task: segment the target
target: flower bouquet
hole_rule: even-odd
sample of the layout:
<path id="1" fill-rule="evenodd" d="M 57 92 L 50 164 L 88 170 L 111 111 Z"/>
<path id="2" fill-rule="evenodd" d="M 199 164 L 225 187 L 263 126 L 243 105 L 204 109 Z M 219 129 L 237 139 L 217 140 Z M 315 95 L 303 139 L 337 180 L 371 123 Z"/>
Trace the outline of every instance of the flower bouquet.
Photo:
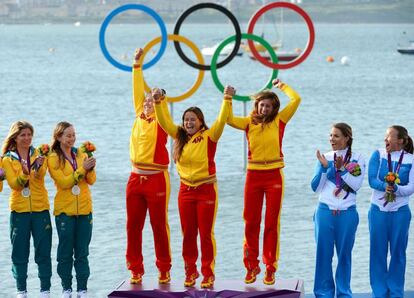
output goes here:
<path id="1" fill-rule="evenodd" d="M 352 190 L 343 180 L 341 185 L 341 179 L 339 175 L 337 178 L 337 186 L 334 193 L 336 197 L 344 199 L 348 198 L 349 192 Z M 358 163 L 354 162 L 352 162 L 345 165 L 346 170 L 353 176 L 360 176 L 361 174 L 361 169 Z"/>
<path id="2" fill-rule="evenodd" d="M 47 144 L 42 144 L 37 147 L 38 154 L 39 152 L 39 157 L 36 159 L 31 167 L 33 169 L 36 171 L 38 171 L 41 166 L 41 164 L 39 164 L 39 158 L 40 157 L 47 157 L 50 152 L 50 146 Z"/>
<path id="3" fill-rule="evenodd" d="M 361 169 L 358 163 L 354 162 L 350 162 L 352 163 L 348 163 L 345 167 L 348 172 L 353 176 L 360 176 L 361 174 Z"/>
<path id="4" fill-rule="evenodd" d="M 96 148 L 94 144 L 89 141 L 87 141 L 81 144 L 83 145 L 80 146 L 80 150 L 88 155 L 88 157 L 92 157 L 93 156 L 93 152 L 96 151 Z"/>
<path id="5" fill-rule="evenodd" d="M 397 185 L 401 182 L 400 181 L 398 174 L 399 173 L 389 172 L 388 173 L 384 178 L 385 183 L 386 182 L 388 186 L 394 186 L 396 183 Z M 385 201 L 383 205 L 385 207 L 388 203 L 393 202 L 396 200 L 396 196 L 394 192 L 395 191 L 386 190 L 385 194 L 383 198 Z"/>
<path id="6" fill-rule="evenodd" d="M 38 145 L 37 149 L 39 153 L 40 156 L 48 156 L 48 155 L 50 152 L 50 148 L 48 144 L 43 144 L 39 146 Z"/>

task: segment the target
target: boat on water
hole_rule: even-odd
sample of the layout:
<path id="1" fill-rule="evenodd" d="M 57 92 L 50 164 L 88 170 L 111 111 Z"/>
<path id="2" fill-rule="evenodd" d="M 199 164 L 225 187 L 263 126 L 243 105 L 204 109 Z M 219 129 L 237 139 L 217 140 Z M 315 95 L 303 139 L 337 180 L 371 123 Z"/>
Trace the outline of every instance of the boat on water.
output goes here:
<path id="1" fill-rule="evenodd" d="M 213 56 L 214 53 L 220 44 L 217 44 L 211 47 L 206 47 L 202 48 L 201 53 L 205 56 Z M 228 56 L 233 50 L 235 45 L 234 43 L 230 43 L 223 48 L 219 54 L 221 56 Z M 240 47 L 236 55 L 237 56 L 242 56 L 243 54 L 243 49 Z"/>
<path id="2" fill-rule="evenodd" d="M 296 59 L 301 53 L 301 49 L 287 50 L 283 50 L 284 28 L 284 18 L 283 8 L 280 9 L 280 22 L 277 26 L 277 21 L 273 18 L 270 20 L 266 20 L 264 16 L 262 16 L 262 24 L 263 30 L 260 37 L 264 38 L 264 32 L 265 24 L 268 23 L 272 24 L 274 28 L 274 32 L 278 35 L 278 39 L 271 44 L 271 46 L 275 52 L 277 56 L 279 61 L 291 61 Z M 270 61 L 271 57 L 266 48 L 260 43 L 254 42 L 254 46 L 260 56 Z M 249 54 L 249 57 L 253 60 L 258 60 L 252 53 L 248 43 L 243 46 L 244 51 Z M 267 1 L 263 0 L 263 5 L 265 5 Z"/>
<path id="3" fill-rule="evenodd" d="M 277 50 L 275 51 L 278 58 L 278 61 L 290 61 L 294 60 L 301 54 L 301 50 L 299 49 L 295 49 L 297 50 L 289 51 Z M 260 52 L 259 50 L 259 54 L 264 58 L 269 61 L 271 60 L 271 57 L 269 53 L 267 52 Z M 253 56 L 250 52 L 249 57 L 253 60 L 257 60 L 255 56 Z"/>
<path id="4" fill-rule="evenodd" d="M 397 48 L 397 51 L 402 54 L 414 54 L 414 40 L 411 40 L 409 45 L 404 47 L 405 46 L 401 46 Z"/>

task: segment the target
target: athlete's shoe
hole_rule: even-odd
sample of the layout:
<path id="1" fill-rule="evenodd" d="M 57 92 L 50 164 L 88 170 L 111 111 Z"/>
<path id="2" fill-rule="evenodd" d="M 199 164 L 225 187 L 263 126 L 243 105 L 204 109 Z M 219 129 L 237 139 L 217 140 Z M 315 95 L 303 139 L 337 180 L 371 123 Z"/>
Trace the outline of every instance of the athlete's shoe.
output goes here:
<path id="1" fill-rule="evenodd" d="M 267 270 L 266 269 L 265 275 L 263 281 L 264 284 L 269 285 L 273 285 L 275 282 L 275 272 Z"/>
<path id="2" fill-rule="evenodd" d="M 159 272 L 158 281 L 159 279 L 159 284 L 167 284 L 171 281 L 170 272 L 168 271 L 161 271 Z"/>
<path id="3" fill-rule="evenodd" d="M 245 280 L 244 280 L 246 284 L 254 283 L 256 281 L 256 277 L 260 272 L 260 266 L 259 268 L 258 266 L 251 270 L 248 270 L 245 277 Z"/>
<path id="4" fill-rule="evenodd" d="M 44 291 L 41 291 L 40 294 L 40 298 L 50 298 L 50 291 L 48 290 Z"/>
<path id="5" fill-rule="evenodd" d="M 132 274 L 131 278 L 130 279 L 130 284 L 141 284 L 142 282 L 142 280 L 143 274 L 139 273 L 135 274 Z"/>
<path id="6" fill-rule="evenodd" d="M 196 272 L 188 274 L 186 274 L 186 277 L 184 282 L 184 286 L 187 287 L 193 287 L 195 285 L 196 281 L 196 280 L 199 276 L 199 274 L 196 270 Z"/>
<path id="7" fill-rule="evenodd" d="M 201 288 L 209 288 L 213 287 L 215 278 L 212 274 L 211 276 L 205 276 L 202 281 L 201 284 Z"/>
<path id="8" fill-rule="evenodd" d="M 77 298 L 87 298 L 87 291 L 85 290 L 80 290 L 82 291 L 78 291 L 77 294 Z"/>
<path id="9" fill-rule="evenodd" d="M 27 295 L 27 291 L 18 291 L 17 294 L 17 296 L 15 297 L 20 298 L 25 298 L 29 297 Z"/>
<path id="10" fill-rule="evenodd" d="M 72 298 L 72 290 L 70 289 L 66 290 L 63 290 L 61 298 Z"/>

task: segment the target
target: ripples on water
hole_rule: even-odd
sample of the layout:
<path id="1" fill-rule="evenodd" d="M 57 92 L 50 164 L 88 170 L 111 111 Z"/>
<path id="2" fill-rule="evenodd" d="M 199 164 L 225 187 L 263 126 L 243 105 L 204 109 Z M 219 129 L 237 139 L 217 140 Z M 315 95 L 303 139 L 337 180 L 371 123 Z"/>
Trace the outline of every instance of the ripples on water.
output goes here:
<path id="1" fill-rule="evenodd" d="M 131 100 L 131 76 L 114 68 L 103 58 L 98 45 L 99 25 L 84 25 L 77 27 L 66 25 L 40 26 L 0 26 L 0 103 L 0 139 L 4 138 L 11 123 L 19 119 L 27 119 L 36 127 L 35 144 L 49 142 L 53 128 L 58 121 L 67 120 L 75 124 L 79 142 L 89 139 L 97 143 L 98 181 L 92 188 L 94 201 L 94 226 L 90 257 L 91 275 L 89 286 L 91 297 L 103 297 L 123 279 L 128 277 L 124 259 L 125 249 L 125 186 L 130 170 L 128 144 L 134 115 Z M 414 77 L 414 56 L 402 56 L 395 51 L 403 31 L 414 32 L 414 25 L 330 25 L 316 24 L 316 45 L 310 57 L 297 68 L 281 71 L 278 76 L 297 90 L 303 101 L 297 113 L 287 127 L 284 141 L 286 189 L 281 218 L 281 249 L 278 278 L 303 278 L 307 293 L 312 291 L 315 253 L 312 217 L 317 201 L 309 186 L 315 164 L 315 150 L 329 151 L 328 134 L 332 123 L 342 121 L 350 123 L 354 130 L 354 150 L 363 153 L 367 160 L 373 150 L 381 146 L 386 127 L 395 123 L 403 125 L 414 135 L 413 109 Z M 219 205 L 215 231 L 217 242 L 216 274 L 218 279 L 238 279 L 243 277 L 242 258 L 243 225 L 242 214 L 244 176 L 242 151 L 243 137 L 241 132 L 227 126 L 218 146 L 216 159 L 219 182 Z M 367 221 L 370 193 L 366 180 L 358 195 L 358 208 L 360 219 L 353 257 L 352 285 L 354 292 L 370 291 L 368 272 L 369 243 Z M 154 67 L 144 72 L 149 84 L 162 86 L 171 94 L 175 95 L 190 87 L 198 71 L 187 67 L 177 56 L 170 44 L 164 58 Z M 237 88 L 239 94 L 252 92 L 263 86 L 269 75 L 270 70 L 244 57 L 235 59 L 218 73 L 224 85 L 230 83 Z M 135 47 L 143 45 L 158 34 L 157 27 L 150 25 L 115 25 L 109 27 L 107 34 L 108 48 L 115 58 L 127 54 L 130 61 Z M 11 270 L 9 234 L 8 186 L 0 195 L 0 226 L 4 232 L 0 234 L 0 295 L 5 296 L 15 292 Z M 214 86 L 208 72 L 202 86 L 192 98 L 174 105 L 174 117 L 177 122 L 184 109 L 191 105 L 201 106 L 210 125 L 219 111 L 221 95 Z M 178 179 L 174 172 L 172 179 L 169 213 L 173 259 L 172 278 L 182 280 L 184 275 L 181 254 L 181 235 L 177 206 Z M 231 28 L 212 24 L 199 33 L 198 25 L 186 25 L 182 33 L 200 46 L 217 43 L 217 31 L 224 37 L 231 33 Z M 154 264 L 152 232 L 147 221 L 144 233 L 145 278 L 156 278 L 157 274 Z M 414 290 L 414 242 L 412 228 L 407 254 L 406 289 Z M 299 25 L 289 25 L 284 38 L 295 47 L 299 44 L 303 49 L 307 31 Z M 56 256 L 57 234 L 53 234 L 53 298 L 60 294 L 60 282 L 56 273 Z M 31 293 L 38 289 L 38 278 L 32 250 L 30 260 L 28 286 Z M 350 67 L 340 66 L 339 59 L 345 55 L 350 57 Z M 234 102 L 235 114 L 242 114 L 242 103 Z M 53 185 L 48 177 L 47 185 L 51 198 L 54 194 Z M 324 61 L 329 54 L 338 60 L 331 64 Z M 282 105 L 287 99 L 282 95 Z"/>

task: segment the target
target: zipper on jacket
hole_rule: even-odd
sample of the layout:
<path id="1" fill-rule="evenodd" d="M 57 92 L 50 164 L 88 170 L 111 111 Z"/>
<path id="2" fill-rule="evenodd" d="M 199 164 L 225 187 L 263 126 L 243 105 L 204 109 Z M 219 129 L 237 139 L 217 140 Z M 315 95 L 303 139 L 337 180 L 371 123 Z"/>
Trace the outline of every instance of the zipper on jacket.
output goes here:
<path id="1" fill-rule="evenodd" d="M 30 213 L 34 212 L 32 210 L 32 200 L 31 195 L 30 193 L 29 199 L 30 209 Z"/>

